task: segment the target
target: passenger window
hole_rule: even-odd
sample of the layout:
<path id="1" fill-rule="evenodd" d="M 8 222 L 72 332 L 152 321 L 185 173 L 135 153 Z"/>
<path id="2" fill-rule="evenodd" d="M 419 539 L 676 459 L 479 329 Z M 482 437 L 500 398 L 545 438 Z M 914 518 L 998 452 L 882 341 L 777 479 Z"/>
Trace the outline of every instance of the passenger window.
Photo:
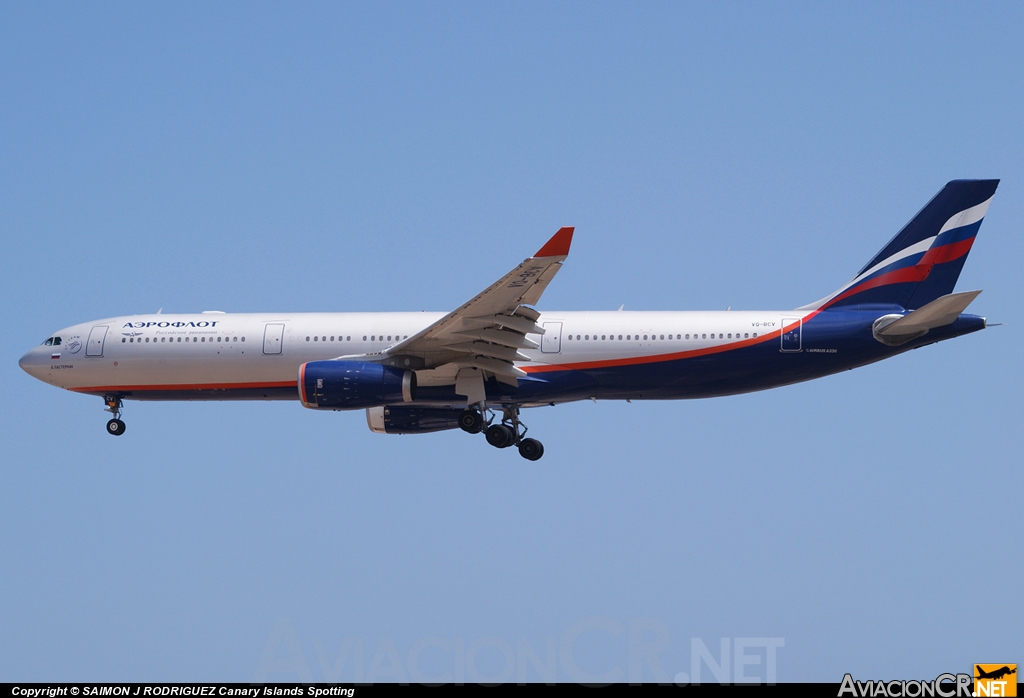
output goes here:
<path id="1" fill-rule="evenodd" d="M 331 342 L 335 341 L 335 336 L 330 336 L 330 340 Z"/>
<path id="2" fill-rule="evenodd" d="M 623 338 L 621 334 L 619 335 L 618 336 L 618 340 L 622 340 L 622 338 Z"/>
<path id="3" fill-rule="evenodd" d="M 644 335 L 643 338 L 645 340 L 649 339 L 648 338 L 648 335 Z"/>
<path id="4" fill-rule="evenodd" d="M 351 336 L 347 336 L 346 339 L 346 341 L 351 341 Z"/>
<path id="5" fill-rule="evenodd" d="M 753 338 L 756 338 L 757 337 L 757 333 L 755 333 L 757 332 L 753 333 Z"/>
<path id="6" fill-rule="evenodd" d="M 660 339 L 664 340 L 664 335 L 662 335 L 661 334 Z"/>
<path id="7" fill-rule="evenodd" d="M 364 341 L 368 340 L 367 339 L 367 336 L 364 335 L 362 339 Z"/>
<path id="8" fill-rule="evenodd" d="M 744 338 L 749 338 L 749 333 L 744 333 Z"/>
<path id="9" fill-rule="evenodd" d="M 319 338 L 316 336 L 314 336 L 313 339 L 314 342 L 317 342 Z"/>
<path id="10" fill-rule="evenodd" d="M 241 338 L 241 342 L 245 343 L 246 339 L 244 336 Z"/>
<path id="11" fill-rule="evenodd" d="M 706 334 L 702 334 L 702 339 L 706 339 L 707 337 L 707 335 Z"/>
<path id="12" fill-rule="evenodd" d="M 387 337 L 388 342 L 389 341 L 391 341 L 391 337 L 393 336 L 389 335 Z"/>
<path id="13" fill-rule="evenodd" d="M 126 343 L 126 338 L 122 338 L 122 343 Z"/>

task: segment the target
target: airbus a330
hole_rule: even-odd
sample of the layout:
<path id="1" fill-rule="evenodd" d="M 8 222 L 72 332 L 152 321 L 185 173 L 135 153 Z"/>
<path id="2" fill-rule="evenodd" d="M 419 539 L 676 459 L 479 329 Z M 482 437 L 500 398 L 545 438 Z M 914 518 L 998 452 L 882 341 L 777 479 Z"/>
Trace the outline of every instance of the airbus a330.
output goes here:
<path id="1" fill-rule="evenodd" d="M 949 183 L 851 279 L 819 301 L 791 310 L 647 312 L 626 311 L 539 311 L 536 306 L 569 253 L 574 228 L 561 228 L 538 252 L 450 313 L 223 313 L 131 315 L 81 323 L 60 330 L 20 358 L 20 367 L 39 380 L 74 392 L 101 397 L 111 415 L 106 431 L 121 436 L 126 429 L 120 413 L 126 400 L 297 400 L 308 409 L 364 410 L 372 432 L 411 434 L 461 428 L 500 448 L 516 446 L 523 457 L 535 461 L 545 452 L 540 441 L 527 437 L 521 409 L 584 400 L 671 400 L 733 395 L 801 382 L 872 363 L 912 349 L 985 329 L 985 318 L 963 312 L 981 291 L 952 292 L 996 189 L 999 180 L 956 180 Z"/>

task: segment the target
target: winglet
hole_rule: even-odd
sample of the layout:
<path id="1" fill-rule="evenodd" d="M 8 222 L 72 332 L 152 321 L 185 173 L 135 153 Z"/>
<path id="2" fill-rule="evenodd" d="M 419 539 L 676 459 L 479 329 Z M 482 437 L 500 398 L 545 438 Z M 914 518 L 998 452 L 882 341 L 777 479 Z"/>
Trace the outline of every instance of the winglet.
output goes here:
<path id="1" fill-rule="evenodd" d="M 543 257 L 564 256 L 568 255 L 574 231 L 574 227 L 563 227 L 532 257 Z"/>

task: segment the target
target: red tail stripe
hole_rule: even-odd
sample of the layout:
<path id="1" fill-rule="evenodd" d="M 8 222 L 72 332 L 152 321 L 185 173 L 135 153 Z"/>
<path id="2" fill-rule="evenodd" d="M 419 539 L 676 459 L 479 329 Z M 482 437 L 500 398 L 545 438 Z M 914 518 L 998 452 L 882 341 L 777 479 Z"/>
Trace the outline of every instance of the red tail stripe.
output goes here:
<path id="1" fill-rule="evenodd" d="M 972 237 L 971 238 L 929 249 L 918 264 L 940 264 L 949 262 L 968 254 L 976 238 Z"/>

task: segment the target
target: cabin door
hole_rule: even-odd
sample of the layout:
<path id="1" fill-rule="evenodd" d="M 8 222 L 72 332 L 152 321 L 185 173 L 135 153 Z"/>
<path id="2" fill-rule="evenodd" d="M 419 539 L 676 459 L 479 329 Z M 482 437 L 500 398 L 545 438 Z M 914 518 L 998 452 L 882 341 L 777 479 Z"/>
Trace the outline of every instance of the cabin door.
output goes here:
<path id="1" fill-rule="evenodd" d="M 263 353 L 269 355 L 277 355 L 282 353 L 283 336 L 285 325 L 282 323 L 268 323 L 265 327 Z"/>
<path id="2" fill-rule="evenodd" d="M 94 326 L 90 332 L 87 347 L 86 356 L 97 357 L 102 357 L 104 348 L 105 337 L 108 331 L 108 326 Z"/>
<path id="3" fill-rule="evenodd" d="M 563 323 L 559 322 L 545 322 L 541 324 L 546 331 L 542 336 L 541 347 L 542 353 L 560 353 L 561 332 Z"/>

